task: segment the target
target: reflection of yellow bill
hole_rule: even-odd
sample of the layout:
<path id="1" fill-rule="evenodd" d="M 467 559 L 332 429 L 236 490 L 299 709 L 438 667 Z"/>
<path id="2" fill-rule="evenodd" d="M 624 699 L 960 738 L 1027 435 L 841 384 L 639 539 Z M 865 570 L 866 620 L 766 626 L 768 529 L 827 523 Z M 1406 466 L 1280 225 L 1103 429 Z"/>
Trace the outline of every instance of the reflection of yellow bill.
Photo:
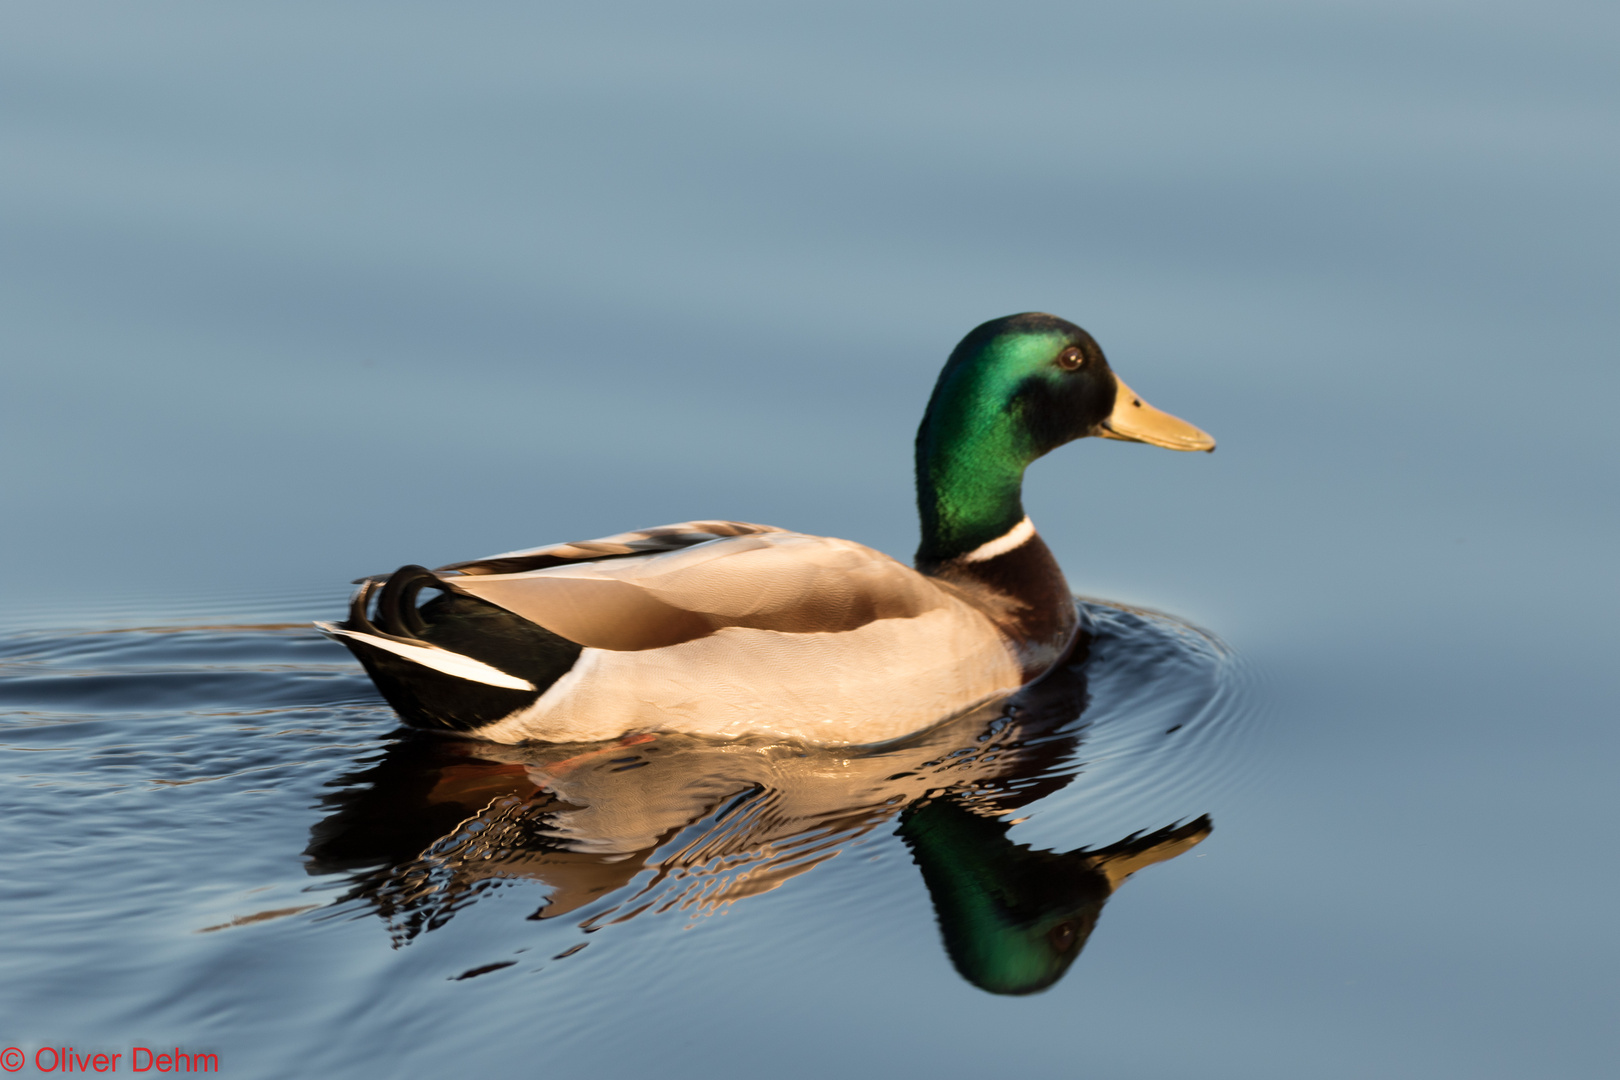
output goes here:
<path id="1" fill-rule="evenodd" d="M 1172 415 L 1147 404 L 1116 375 L 1117 392 L 1115 405 L 1109 418 L 1097 427 L 1096 434 L 1105 438 L 1141 442 L 1180 451 L 1213 451 L 1216 444 L 1212 437 L 1200 429 Z"/>

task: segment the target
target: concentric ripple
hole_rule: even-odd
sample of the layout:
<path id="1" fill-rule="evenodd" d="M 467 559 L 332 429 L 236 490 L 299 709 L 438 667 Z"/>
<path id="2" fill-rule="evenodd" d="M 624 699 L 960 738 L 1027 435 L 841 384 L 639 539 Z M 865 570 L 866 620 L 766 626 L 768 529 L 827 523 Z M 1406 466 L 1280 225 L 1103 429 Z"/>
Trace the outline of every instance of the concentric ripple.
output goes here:
<path id="1" fill-rule="evenodd" d="M 12 930 L 6 963 L 35 994 L 17 1008 L 81 996 L 89 956 L 122 956 L 122 974 L 99 967 L 94 978 L 126 984 L 108 998 L 127 1018 L 165 1007 L 189 1016 L 180 984 L 219 969 L 239 936 L 289 925 L 318 941 L 341 935 L 354 963 L 353 921 L 387 929 L 378 940 L 406 950 L 490 897 L 507 897 L 433 960 L 448 982 L 545 970 L 598 938 L 609 947 L 626 923 L 681 925 L 783 887 L 861 893 L 859 863 L 817 887 L 819 868 L 851 848 L 917 862 L 933 894 L 948 948 L 965 978 L 1004 993 L 998 982 L 959 957 L 962 940 L 1003 930 L 952 926 L 951 883 L 986 874 L 1053 876 L 1074 883 L 1065 896 L 1036 901 L 1089 933 L 1097 908 L 1130 869 L 1171 857 L 1209 835 L 1208 814 L 1243 773 L 1247 671 L 1215 637 L 1165 615 L 1082 601 L 1092 638 L 1084 657 L 1023 692 L 891 745 L 832 750 L 761 741 L 716 742 L 656 733 L 602 745 L 510 747 L 430 737 L 404 731 L 346 652 L 300 623 L 211 622 L 115 629 L 13 631 L 0 637 L 0 841 L 31 868 L 0 883 L 0 901 Z M 293 952 L 259 954 L 265 988 L 300 981 Z M 363 991 L 351 981 L 327 976 L 311 999 L 338 1009 Z"/>

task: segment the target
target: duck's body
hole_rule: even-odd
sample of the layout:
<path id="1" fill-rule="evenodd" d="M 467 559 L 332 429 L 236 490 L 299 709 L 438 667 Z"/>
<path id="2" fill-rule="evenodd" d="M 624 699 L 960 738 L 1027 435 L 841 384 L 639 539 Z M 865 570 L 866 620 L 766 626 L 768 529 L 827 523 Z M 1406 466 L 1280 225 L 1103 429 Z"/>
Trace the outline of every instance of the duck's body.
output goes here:
<path id="1" fill-rule="evenodd" d="M 881 553 L 852 542 L 733 522 L 692 522 L 574 545 L 545 548 L 457 566 L 431 578 L 455 590 L 439 612 L 429 604 L 420 630 L 404 624 L 394 594 L 380 599 L 376 621 L 366 616 L 366 596 L 348 625 L 328 629 L 355 650 L 401 715 L 422 726 L 447 726 L 493 741 L 590 741 L 657 729 L 720 737 L 768 733 L 828 745 L 877 742 L 904 735 L 1016 688 L 1060 657 L 1074 629 L 1073 604 L 1065 603 L 1044 641 L 1029 640 L 1016 652 L 994 616 L 1033 608 L 1005 595 L 988 604 L 989 588 L 973 590 L 919 573 Z M 511 614 L 579 648 L 571 664 L 547 684 L 557 662 L 532 646 L 528 665 L 517 656 L 480 671 L 466 654 L 432 644 L 452 641 L 456 606 L 465 620 Z M 445 677 L 455 680 L 444 703 L 421 691 Z M 1011 550 L 984 564 L 1028 557 Z M 1068 598 L 1059 575 L 1055 590 L 1060 600 Z"/>
<path id="2" fill-rule="evenodd" d="M 692 522 L 586 542 L 535 549 L 429 570 L 414 566 L 363 583 L 346 624 L 321 627 L 353 650 L 390 703 L 410 723 L 502 742 L 601 740 L 657 729 L 720 737 L 764 734 L 828 746 L 880 742 L 915 732 L 1038 678 L 1064 655 L 1077 633 L 1076 609 L 1061 570 L 1023 512 L 1019 489 L 1026 464 L 1063 442 L 1091 433 L 1188 449 L 1211 449 L 1214 442 L 1197 429 L 1146 406 L 1118 381 L 1085 331 L 1051 316 L 1021 315 L 985 324 L 964 339 L 942 373 L 918 437 L 918 489 L 924 532 L 915 570 L 857 543 L 732 522 Z M 443 595 L 418 609 L 415 598 L 424 586 Z"/>

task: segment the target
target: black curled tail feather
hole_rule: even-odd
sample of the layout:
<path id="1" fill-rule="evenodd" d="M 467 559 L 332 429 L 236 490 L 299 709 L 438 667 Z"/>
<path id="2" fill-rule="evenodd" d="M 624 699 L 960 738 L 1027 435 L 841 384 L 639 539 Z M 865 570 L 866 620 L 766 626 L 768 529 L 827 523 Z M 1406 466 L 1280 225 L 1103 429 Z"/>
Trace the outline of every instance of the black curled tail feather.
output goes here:
<path id="1" fill-rule="evenodd" d="M 423 587 L 446 588 L 432 572 L 423 566 L 411 564 L 401 567 L 382 584 L 377 601 L 377 620 L 385 631 L 396 636 L 420 638 L 428 628 L 416 606 L 416 600 Z"/>
<path id="2" fill-rule="evenodd" d="M 464 678 L 419 663 L 359 636 L 341 635 L 385 698 L 408 723 L 421 727 L 469 731 L 499 721 L 529 706 L 577 662 L 581 646 L 505 609 L 464 592 L 423 566 L 407 565 L 385 578 L 364 579 L 352 600 L 349 619 L 339 628 L 402 645 L 439 649 L 472 659 L 531 685 L 534 689 L 517 689 Z M 418 608 L 417 599 L 424 587 L 441 594 Z"/>

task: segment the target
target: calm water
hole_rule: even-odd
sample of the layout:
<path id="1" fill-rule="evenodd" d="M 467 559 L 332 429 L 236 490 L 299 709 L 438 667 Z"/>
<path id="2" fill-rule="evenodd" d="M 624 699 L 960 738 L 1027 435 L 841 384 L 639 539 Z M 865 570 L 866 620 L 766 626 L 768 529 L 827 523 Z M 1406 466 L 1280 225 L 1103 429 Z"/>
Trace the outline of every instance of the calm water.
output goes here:
<path id="1" fill-rule="evenodd" d="M 1614 429 L 1620 15 L 1601 3 L 1292 3 L 680 5 L 54 4 L 23 1 L 0 18 L 0 553 L 8 570 L 0 605 L 1 1046 L 210 1048 L 239 1077 L 533 1068 L 584 1075 L 1275 1077 L 1607 1077 L 1614 1068 L 1619 873 L 1603 852 L 1614 800 L 1620 448 Z M 937 369 L 959 336 L 982 319 L 1034 308 L 1086 325 L 1133 388 L 1221 440 L 1213 457 L 1088 441 L 1033 468 L 1025 502 L 1080 593 L 1100 597 L 1098 646 L 1063 691 L 1020 716 L 975 716 L 885 760 L 657 741 L 526 756 L 404 737 L 346 655 L 303 628 L 338 614 L 357 575 L 709 516 L 848 537 L 903 557 L 915 543 L 908 444 Z M 1046 945 L 1090 935 L 1073 967 L 1042 994 L 989 994 L 973 945 L 1009 932 L 964 917 L 952 883 L 971 871 L 1015 884 Z M 1099 909 L 1119 868 L 1156 857 Z M 945 775 L 954 795 L 918 802 Z"/>

